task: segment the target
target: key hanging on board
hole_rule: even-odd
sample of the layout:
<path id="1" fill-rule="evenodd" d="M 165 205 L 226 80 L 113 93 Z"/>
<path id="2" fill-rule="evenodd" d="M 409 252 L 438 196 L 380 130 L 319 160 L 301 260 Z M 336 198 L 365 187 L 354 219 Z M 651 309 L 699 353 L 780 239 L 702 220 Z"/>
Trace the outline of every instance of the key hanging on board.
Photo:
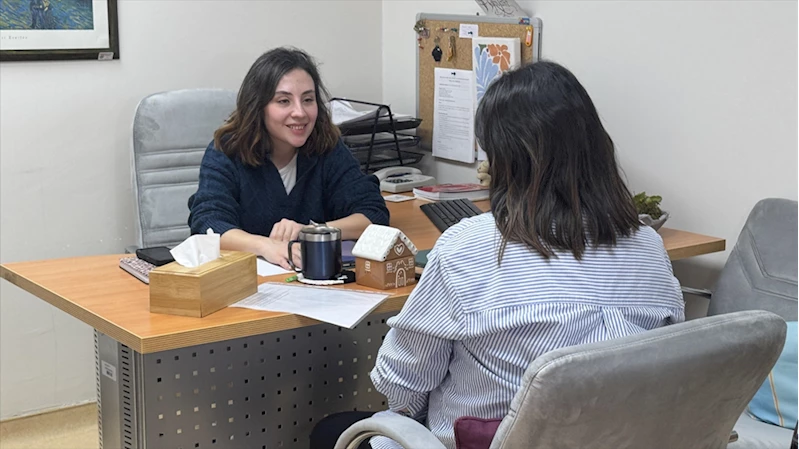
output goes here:
<path id="1" fill-rule="evenodd" d="M 432 51 L 432 56 L 436 63 L 442 62 L 441 61 L 441 59 L 443 55 L 443 52 L 440 46 L 440 38 L 436 36 L 434 40 L 435 46 Z"/>

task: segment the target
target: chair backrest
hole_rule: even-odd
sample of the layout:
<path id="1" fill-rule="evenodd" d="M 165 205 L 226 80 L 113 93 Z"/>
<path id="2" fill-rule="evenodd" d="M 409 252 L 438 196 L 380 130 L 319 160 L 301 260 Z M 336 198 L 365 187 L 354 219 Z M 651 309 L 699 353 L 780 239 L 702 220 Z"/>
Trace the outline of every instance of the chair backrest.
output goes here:
<path id="1" fill-rule="evenodd" d="M 491 445 L 491 449 L 530 448 L 590 448 L 595 449 L 682 448 L 725 449 L 734 424 L 778 358 L 785 340 L 786 324 L 781 317 L 766 311 L 748 311 L 698 319 L 622 338 L 555 350 L 534 360 L 524 374 L 521 387 L 512 401 L 509 414 L 503 419 Z"/>
<path id="2" fill-rule="evenodd" d="M 205 149 L 213 137 L 214 132 L 234 110 L 236 105 L 236 92 L 222 89 L 188 89 L 153 94 L 143 99 L 136 108 L 133 124 L 133 180 L 137 211 L 137 234 L 139 247 L 166 246 L 175 246 L 190 235 L 188 224 L 188 199 L 197 189 L 200 165 Z"/>
<path id="3" fill-rule="evenodd" d="M 787 321 L 797 321 L 797 201 L 782 199 L 765 199 L 758 202 L 751 211 L 734 247 L 722 271 L 709 304 L 708 315 L 714 315 L 745 310 L 768 310 L 781 316 Z"/>

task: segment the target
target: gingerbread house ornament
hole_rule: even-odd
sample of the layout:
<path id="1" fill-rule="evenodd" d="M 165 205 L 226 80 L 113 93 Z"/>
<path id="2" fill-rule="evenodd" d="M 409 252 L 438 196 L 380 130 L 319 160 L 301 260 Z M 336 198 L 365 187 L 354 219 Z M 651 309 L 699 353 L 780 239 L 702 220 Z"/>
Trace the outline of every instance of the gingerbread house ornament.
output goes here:
<path id="1" fill-rule="evenodd" d="M 417 250 L 413 243 L 398 229 L 386 226 L 371 224 L 366 229 L 352 249 L 352 253 L 355 257 L 356 283 L 362 285 L 379 289 L 388 289 L 401 287 L 416 284 L 415 271 L 415 257 Z"/>

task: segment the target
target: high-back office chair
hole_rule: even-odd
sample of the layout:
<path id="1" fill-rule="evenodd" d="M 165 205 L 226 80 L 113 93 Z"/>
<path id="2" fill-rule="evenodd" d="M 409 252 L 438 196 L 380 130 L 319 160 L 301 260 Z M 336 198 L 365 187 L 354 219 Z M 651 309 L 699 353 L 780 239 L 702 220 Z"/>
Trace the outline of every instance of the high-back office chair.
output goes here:
<path id="1" fill-rule="evenodd" d="M 785 339 L 786 325 L 781 317 L 766 311 L 749 311 L 703 318 L 661 328 L 622 338 L 558 349 L 535 359 L 525 372 L 520 389 L 513 399 L 509 413 L 502 421 L 491 443 L 491 449 L 527 448 L 531 449 L 586 448 L 599 449 L 686 448 L 720 449 L 727 447 L 735 421 L 764 380 L 780 354 Z M 339 439 L 335 449 L 355 449 L 360 442 L 372 436 L 385 435 L 408 448 L 445 449 L 424 425 L 399 415 L 386 417 L 378 416 L 354 423 Z"/>
<path id="2" fill-rule="evenodd" d="M 137 247 L 167 246 L 172 247 L 189 237 L 188 216 L 188 199 L 197 189 L 201 161 L 208 143 L 212 140 L 214 131 L 226 120 L 236 106 L 236 92 L 222 89 L 186 89 L 153 94 L 143 99 L 136 108 L 133 124 L 133 179 L 137 217 Z M 128 248 L 129 253 L 136 248 Z"/>
<path id="3" fill-rule="evenodd" d="M 797 321 L 797 216 L 799 211 L 796 201 L 772 198 L 759 201 L 751 211 L 734 247 L 729 256 L 713 292 L 703 290 L 684 288 L 685 293 L 700 295 L 710 299 L 708 315 L 715 315 L 746 310 L 766 310 L 779 315 L 787 321 Z M 759 421 L 743 413 L 735 427 L 740 439 L 730 445 L 730 449 L 784 449 L 789 448 L 793 432 L 788 429 Z"/>

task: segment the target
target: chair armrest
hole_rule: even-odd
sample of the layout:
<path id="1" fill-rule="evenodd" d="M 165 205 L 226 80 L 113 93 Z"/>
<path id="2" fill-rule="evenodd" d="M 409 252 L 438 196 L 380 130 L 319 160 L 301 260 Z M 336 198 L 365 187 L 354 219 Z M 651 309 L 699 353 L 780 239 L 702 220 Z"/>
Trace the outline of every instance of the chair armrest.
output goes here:
<path id="1" fill-rule="evenodd" d="M 683 294 L 688 294 L 705 298 L 710 299 L 712 294 L 710 290 L 706 289 L 700 289 L 689 287 L 680 286 Z"/>
<path id="2" fill-rule="evenodd" d="M 376 415 L 357 422 L 348 428 L 339 438 L 334 449 L 355 449 L 364 441 L 375 436 L 385 436 L 395 441 L 405 448 L 446 449 L 444 445 L 424 426 L 418 422 L 406 416 L 385 414 L 386 415 Z"/>

